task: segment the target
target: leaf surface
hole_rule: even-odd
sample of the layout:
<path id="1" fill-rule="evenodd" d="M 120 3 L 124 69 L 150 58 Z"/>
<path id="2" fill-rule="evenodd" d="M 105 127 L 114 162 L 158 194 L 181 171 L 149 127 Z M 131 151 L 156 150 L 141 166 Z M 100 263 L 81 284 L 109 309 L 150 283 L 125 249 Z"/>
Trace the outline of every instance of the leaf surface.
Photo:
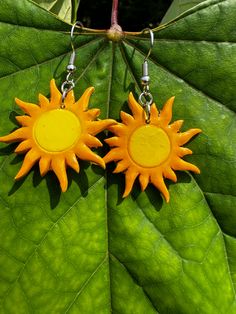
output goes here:
<path id="1" fill-rule="evenodd" d="M 182 13 L 197 5 L 206 0 L 174 0 L 171 4 L 171 5 L 167 11 L 161 22 L 162 24 L 165 23 L 166 23 L 174 19 Z"/>
<path id="2" fill-rule="evenodd" d="M 79 4 L 80 0 L 32 0 L 36 3 L 47 10 L 57 15 L 63 20 L 69 23 L 75 21 L 76 19 L 76 14 Z"/>
<path id="3" fill-rule="evenodd" d="M 51 173 L 41 179 L 37 165 L 25 179 L 14 183 L 13 179 L 21 164 L 24 157 L 13 154 L 15 144 L 0 146 L 0 313 L 8 313 L 123 313 L 236 313 L 235 296 L 236 245 L 235 240 L 236 211 L 235 122 L 235 101 L 236 97 L 234 64 L 236 60 L 234 23 L 236 16 L 236 4 L 234 0 L 211 0 L 202 3 L 169 24 L 155 30 L 155 42 L 149 62 L 151 91 L 159 109 L 172 94 L 176 96 L 172 120 L 185 119 L 183 130 L 199 126 L 204 132 L 187 145 L 195 154 L 185 159 L 199 166 L 202 174 L 193 176 L 189 173 L 177 173 L 178 181 L 175 185 L 168 182 L 171 198 L 169 205 L 165 203 L 157 190 L 150 186 L 141 194 L 138 183 L 129 198 L 121 199 L 124 187 L 124 175 L 111 174 L 115 165 L 109 165 L 106 173 L 96 166 L 80 161 L 81 169 L 79 175 L 68 169 L 69 187 L 67 193 L 61 193 L 55 176 Z M 16 127 L 15 114 L 22 114 L 13 101 L 15 97 L 36 104 L 39 91 L 49 98 L 49 80 L 54 77 L 59 87 L 65 78 L 65 70 L 70 54 L 70 26 L 45 10 L 26 0 L 18 1 L 5 0 L 0 2 L 0 34 L 1 38 L 0 55 L 0 135 L 6 134 Z M 91 99 L 90 108 L 101 108 L 101 118 L 109 117 L 119 119 L 120 109 L 128 112 L 127 99 L 129 91 L 133 91 L 137 100 L 141 87 L 141 65 L 149 47 L 149 37 L 137 34 L 128 34 L 120 43 L 112 43 L 100 32 L 86 30 L 75 39 L 77 68 L 75 94 L 77 99 L 88 86 L 95 86 L 95 92 Z M 106 150 L 100 150 L 99 154 L 104 155 Z"/>

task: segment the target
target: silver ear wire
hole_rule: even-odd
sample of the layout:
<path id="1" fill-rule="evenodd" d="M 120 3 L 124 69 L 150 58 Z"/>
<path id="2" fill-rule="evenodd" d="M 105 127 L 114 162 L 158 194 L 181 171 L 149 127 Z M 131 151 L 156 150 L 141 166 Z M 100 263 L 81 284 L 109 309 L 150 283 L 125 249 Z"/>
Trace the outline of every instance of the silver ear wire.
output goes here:
<path id="1" fill-rule="evenodd" d="M 144 59 L 144 61 L 142 65 L 142 73 L 141 82 L 143 86 L 143 90 L 139 97 L 139 103 L 141 104 L 145 111 L 146 115 L 146 123 L 150 123 L 150 108 L 153 102 L 153 97 L 149 90 L 149 86 L 150 80 L 148 65 L 148 59 L 151 53 L 153 47 L 154 41 L 154 34 L 152 30 L 148 28 L 144 29 L 143 32 L 148 31 L 149 31 L 150 37 L 150 47 L 148 52 Z"/>
<path id="2" fill-rule="evenodd" d="M 75 61 L 76 54 L 74 46 L 74 30 L 76 26 L 80 26 L 82 29 L 83 25 L 81 22 L 77 21 L 73 24 L 73 25 L 71 29 L 70 36 L 71 40 L 71 44 L 72 52 L 70 57 L 69 62 L 66 68 L 68 75 L 67 73 L 66 80 L 62 83 L 61 87 L 62 95 L 62 99 L 60 108 L 62 109 L 66 108 L 65 107 L 64 101 L 67 95 L 75 86 L 73 75 L 76 70 Z"/>
<path id="3" fill-rule="evenodd" d="M 70 38 L 71 36 L 71 43 L 72 53 L 70 57 L 69 63 L 67 67 L 67 71 L 70 72 L 74 72 L 76 70 L 76 66 L 74 65 L 75 61 L 75 56 L 74 39 L 74 30 L 77 25 L 81 27 L 82 29 L 83 25 L 81 22 L 77 21 L 73 24 L 73 25 L 71 29 Z"/>
<path id="4" fill-rule="evenodd" d="M 148 59 L 151 53 L 154 43 L 154 35 L 153 31 L 149 28 L 145 28 L 143 31 L 143 33 L 147 31 L 149 32 L 150 36 L 150 47 L 148 52 L 145 58 L 145 61 Z"/>

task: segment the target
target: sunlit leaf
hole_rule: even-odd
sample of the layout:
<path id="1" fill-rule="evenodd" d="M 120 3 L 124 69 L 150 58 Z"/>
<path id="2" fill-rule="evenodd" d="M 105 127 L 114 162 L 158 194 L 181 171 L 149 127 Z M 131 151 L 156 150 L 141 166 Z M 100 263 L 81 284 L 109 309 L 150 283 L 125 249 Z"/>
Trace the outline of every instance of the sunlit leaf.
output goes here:
<path id="1" fill-rule="evenodd" d="M 76 15 L 80 0 L 32 0 L 47 10 L 57 15 L 62 19 L 69 23 L 75 21 L 76 19 Z"/>
<path id="2" fill-rule="evenodd" d="M 106 173 L 98 167 L 81 161 L 81 172 L 68 171 L 69 181 L 68 191 L 62 194 L 53 172 L 41 179 L 37 165 L 26 178 L 15 183 L 13 179 L 20 167 L 23 157 L 14 155 L 15 144 L 7 145 L 1 143 L 0 148 L 0 313 L 18 313 L 102 313 L 141 313 L 235 313 L 236 226 L 236 144 L 235 112 L 236 94 L 236 44 L 235 22 L 236 18 L 236 0 L 208 0 L 192 9 L 170 24 L 155 30 L 155 43 L 149 61 L 151 84 L 150 88 L 159 109 L 171 95 L 176 95 L 173 120 L 185 119 L 183 130 L 195 127 L 201 128 L 204 132 L 187 145 L 195 153 L 187 160 L 201 168 L 201 174 L 193 176 L 189 173 L 177 173 L 178 181 L 175 185 L 167 181 L 170 192 L 170 203 L 166 204 L 158 191 L 151 186 L 142 194 L 138 183 L 129 197 L 123 200 L 121 196 L 124 189 L 124 175 L 111 174 L 115 165 L 109 165 Z M 66 75 L 66 68 L 71 50 L 70 39 L 70 26 L 49 12 L 27 0 L 16 1 L 4 0 L 0 2 L 0 135 L 7 134 L 16 127 L 15 114 L 21 114 L 14 101 L 15 97 L 37 104 L 38 92 L 49 97 L 49 82 L 53 76 L 59 87 Z M 127 104 L 128 92 L 133 91 L 136 99 L 141 91 L 141 66 L 149 47 L 149 35 L 129 34 L 117 43 L 108 40 L 105 32 L 85 30 L 75 38 L 77 72 L 75 94 L 77 99 L 88 86 L 96 87 L 89 108 L 101 108 L 101 118 L 109 117 L 119 119 L 120 110 L 129 111 Z M 106 147 L 98 153 L 105 155 Z"/>
<path id="3" fill-rule="evenodd" d="M 191 8 L 204 1 L 206 0 L 174 0 L 169 8 L 166 13 L 161 22 L 162 23 L 166 23 L 172 20 L 178 16 L 182 13 Z"/>

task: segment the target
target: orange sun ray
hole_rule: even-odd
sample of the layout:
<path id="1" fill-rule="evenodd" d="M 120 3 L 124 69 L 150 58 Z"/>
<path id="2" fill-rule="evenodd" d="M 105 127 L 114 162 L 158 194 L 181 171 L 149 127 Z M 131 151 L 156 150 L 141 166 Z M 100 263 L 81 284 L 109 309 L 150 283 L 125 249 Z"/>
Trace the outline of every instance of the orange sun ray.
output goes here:
<path id="1" fill-rule="evenodd" d="M 30 126 L 31 122 L 31 117 L 27 116 L 17 116 L 15 117 L 19 124 L 23 126 Z"/>
<path id="2" fill-rule="evenodd" d="M 40 107 L 34 104 L 24 102 L 17 98 L 15 98 L 15 101 L 18 106 L 26 113 L 32 117 L 38 114 L 40 110 Z"/>
<path id="3" fill-rule="evenodd" d="M 96 147 L 94 148 L 101 147 L 103 146 L 101 142 L 98 138 L 95 137 L 90 134 L 88 134 L 84 136 L 84 141 L 87 146 L 92 147 Z"/>
<path id="4" fill-rule="evenodd" d="M 66 163 L 73 169 L 78 173 L 79 173 L 80 169 L 78 161 L 75 154 L 72 152 L 68 154 L 67 153 L 66 159 Z"/>
<path id="5" fill-rule="evenodd" d="M 199 174 L 200 170 L 196 166 L 181 159 L 184 155 L 192 154 L 191 150 L 181 146 L 189 141 L 195 135 L 202 131 L 199 129 L 191 129 L 183 133 L 179 132 L 184 120 L 179 120 L 170 124 L 172 117 L 172 109 L 174 101 L 174 97 L 168 99 L 160 113 L 153 102 L 151 106 L 150 115 L 150 123 L 146 123 L 145 118 L 144 110 L 133 97 L 132 93 L 130 93 L 128 103 L 133 115 L 121 112 L 121 119 L 123 123 L 118 123 L 107 128 L 116 135 L 104 141 L 112 148 L 104 158 L 105 164 L 114 161 L 118 163 L 113 173 L 125 172 L 125 189 L 123 197 L 129 196 L 136 178 L 139 177 L 139 182 L 143 192 L 150 182 L 161 192 L 167 202 L 169 202 L 170 196 L 164 180 L 166 178 L 176 182 L 177 178 L 174 170 L 189 170 Z"/>
<path id="6" fill-rule="evenodd" d="M 33 149 L 31 149 L 31 150 L 26 153 L 28 154 L 26 154 L 22 165 L 19 171 L 15 177 L 16 181 L 17 180 L 21 178 L 27 174 L 38 160 L 39 160 L 40 156 L 38 151 Z"/>
<path id="7" fill-rule="evenodd" d="M 106 143 L 109 144 L 110 147 L 119 146 L 120 140 L 121 139 L 117 136 L 116 136 L 114 137 L 113 137 L 106 139 L 105 140 Z"/>
<path id="8" fill-rule="evenodd" d="M 125 171 L 129 166 L 129 164 L 124 160 L 122 160 L 118 162 L 115 169 L 114 169 L 113 173 L 119 173 Z"/>
<path id="9" fill-rule="evenodd" d="M 109 151 L 103 159 L 104 159 L 105 163 L 107 163 L 113 161 L 117 161 L 122 159 L 124 154 L 119 148 L 113 148 L 113 149 Z"/>
<path id="10" fill-rule="evenodd" d="M 120 115 L 121 119 L 124 124 L 128 125 L 134 121 L 134 118 L 129 114 L 123 111 L 121 111 Z"/>
<path id="11" fill-rule="evenodd" d="M 64 192 L 66 191 L 68 186 L 68 182 L 66 170 L 66 166 L 65 159 L 61 157 L 57 157 L 57 158 L 52 159 L 51 163 L 51 167 L 52 169 L 56 175 L 60 183 L 61 188 L 62 192 Z"/>
<path id="12" fill-rule="evenodd" d="M 181 159 L 178 159 L 173 163 L 172 168 L 175 170 L 187 170 L 192 171 L 198 174 L 200 173 L 200 169 L 196 166 L 192 164 Z"/>
<path id="13" fill-rule="evenodd" d="M 98 155 L 91 151 L 91 149 L 84 144 L 77 148 L 77 150 L 75 152 L 76 154 L 80 159 L 90 161 L 95 163 L 99 165 L 103 168 L 105 169 L 105 163 L 103 159 Z"/>
<path id="14" fill-rule="evenodd" d="M 177 177 L 174 171 L 169 167 L 165 168 L 167 169 L 164 169 L 163 173 L 164 177 L 173 181 L 173 182 L 177 182 Z"/>
<path id="15" fill-rule="evenodd" d="M 96 109 L 91 109 L 86 112 L 87 120 L 93 120 L 98 117 L 100 113 L 100 109 L 94 108 Z"/>
<path id="16" fill-rule="evenodd" d="M 128 100 L 129 106 L 129 107 L 132 112 L 133 116 L 135 120 L 140 119 L 143 115 L 143 110 L 142 108 L 135 99 L 131 91 L 129 94 Z"/>
<path id="17" fill-rule="evenodd" d="M 192 137 L 201 132 L 201 130 L 197 128 L 193 129 L 190 129 L 187 131 L 183 133 L 179 134 L 179 144 L 182 145 L 183 145 L 189 141 Z"/>
<path id="18" fill-rule="evenodd" d="M 154 176 L 151 176 L 150 180 L 153 185 L 158 189 L 160 190 L 164 197 L 167 203 L 168 201 L 169 203 L 170 197 L 169 192 L 166 186 L 162 176 L 161 175 L 155 176 L 157 175 L 152 175 Z"/>
<path id="19" fill-rule="evenodd" d="M 189 149 L 185 147 L 180 147 L 178 150 L 178 154 L 181 158 L 182 157 L 186 155 L 192 154 L 193 153 L 192 150 Z"/>
<path id="20" fill-rule="evenodd" d="M 49 101 L 44 95 L 40 94 L 39 94 L 38 98 L 39 100 L 39 104 L 41 108 L 47 108 L 49 105 Z"/>
<path id="21" fill-rule="evenodd" d="M 28 129 L 27 127 L 23 127 L 21 128 L 16 130 L 9 134 L 5 136 L 0 137 L 0 142 L 10 143 L 13 142 L 19 142 L 28 138 Z"/>
<path id="22" fill-rule="evenodd" d="M 57 87 L 54 79 L 53 78 L 50 82 L 50 96 L 51 94 L 50 102 L 50 106 L 53 107 L 57 107 L 61 102 L 61 98 L 62 96 L 60 92 Z"/>
<path id="23" fill-rule="evenodd" d="M 18 154 L 26 153 L 23 163 L 15 178 L 20 179 L 28 173 L 38 160 L 41 177 L 44 176 L 50 170 L 54 172 L 58 179 L 63 192 L 67 191 L 68 183 L 66 168 L 68 165 L 78 173 L 80 169 L 77 157 L 84 160 L 91 161 L 105 168 L 105 161 L 91 149 L 102 146 L 100 140 L 96 138 L 97 134 L 112 125 L 116 124 L 115 120 L 109 119 L 95 121 L 101 110 L 95 108 L 87 110 L 91 94 L 92 94 L 95 88 L 89 87 L 76 103 L 75 100 L 73 90 L 68 93 L 64 101 L 64 109 L 61 108 L 62 102 L 62 95 L 55 83 L 53 78 L 50 83 L 50 100 L 41 94 L 39 94 L 39 105 L 29 103 L 16 99 L 18 106 L 27 114 L 16 117 L 17 120 L 22 127 L 5 136 L 0 137 L 0 141 L 5 143 L 20 142 L 15 151 Z"/>
<path id="24" fill-rule="evenodd" d="M 184 121 L 182 120 L 176 120 L 178 121 L 174 121 L 170 126 L 173 131 L 178 132 L 180 129 Z"/>
<path id="25" fill-rule="evenodd" d="M 39 165 L 40 173 L 42 177 L 46 175 L 46 174 L 50 169 L 51 160 L 49 156 L 45 156 L 41 157 L 41 158 L 39 162 Z"/>
<path id="26" fill-rule="evenodd" d="M 175 97 L 174 96 L 172 97 L 166 101 L 166 102 L 163 107 L 163 108 L 160 112 L 160 121 L 161 119 L 166 126 L 170 123 L 170 122 L 172 118 L 172 109 Z"/>
<path id="27" fill-rule="evenodd" d="M 14 151 L 14 152 L 19 154 L 26 153 L 30 148 L 31 150 L 32 144 L 32 143 L 31 139 L 28 139 L 20 143 Z"/>
<path id="28" fill-rule="evenodd" d="M 89 87 L 89 89 L 88 87 L 80 98 L 75 104 L 75 106 L 80 107 L 85 111 L 88 107 L 89 102 L 91 95 L 94 91 L 94 87 Z"/>
<path id="29" fill-rule="evenodd" d="M 112 125 L 108 127 L 108 130 L 112 132 L 116 135 L 120 137 L 127 135 L 126 134 L 126 129 L 125 125 L 121 123 L 117 123 L 116 125 Z"/>
<path id="30" fill-rule="evenodd" d="M 128 169 L 125 173 L 126 184 L 125 189 L 123 196 L 124 197 L 128 196 L 130 193 L 133 187 L 135 181 L 138 175 L 138 171 L 136 171 L 136 170 L 132 168 L 128 168 Z"/>
<path id="31" fill-rule="evenodd" d="M 72 89 L 67 95 L 67 96 L 64 102 L 65 106 L 69 108 L 71 105 L 71 104 L 74 105 L 75 101 L 74 92 Z"/>
<path id="32" fill-rule="evenodd" d="M 159 112 L 155 104 L 153 103 L 150 110 L 150 117 L 152 117 L 152 122 L 154 123 L 158 123 L 159 121 Z"/>
<path id="33" fill-rule="evenodd" d="M 147 175 L 140 174 L 139 176 L 139 180 L 141 187 L 141 188 L 143 192 L 146 188 L 149 182 L 149 176 Z"/>
<path id="34" fill-rule="evenodd" d="M 92 135 L 96 135 L 96 134 L 101 132 L 103 130 L 108 128 L 109 126 L 114 124 L 114 120 L 112 119 L 104 119 L 106 120 L 102 120 L 90 122 L 87 123 L 87 129 L 88 133 Z"/>

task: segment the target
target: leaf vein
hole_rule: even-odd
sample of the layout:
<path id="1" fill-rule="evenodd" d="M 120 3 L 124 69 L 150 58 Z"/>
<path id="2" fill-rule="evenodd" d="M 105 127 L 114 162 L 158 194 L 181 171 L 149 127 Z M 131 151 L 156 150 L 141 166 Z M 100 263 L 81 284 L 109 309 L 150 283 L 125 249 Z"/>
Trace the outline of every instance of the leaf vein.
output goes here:
<path id="1" fill-rule="evenodd" d="M 15 281 L 12 282 L 9 288 L 5 294 L 3 298 L 3 301 L 8 296 L 11 290 L 14 286 L 19 280 L 23 274 L 25 269 L 27 265 L 31 259 L 37 252 L 38 250 L 44 242 L 48 235 L 53 229 L 78 203 L 82 198 L 84 196 L 80 195 L 80 197 L 71 205 L 67 211 L 54 222 L 52 224 L 48 230 L 41 239 L 40 241 L 35 247 L 33 251 L 27 258 L 24 264 L 15 280 Z M 86 190 L 88 191 L 103 180 L 103 177 L 101 177 Z"/>

